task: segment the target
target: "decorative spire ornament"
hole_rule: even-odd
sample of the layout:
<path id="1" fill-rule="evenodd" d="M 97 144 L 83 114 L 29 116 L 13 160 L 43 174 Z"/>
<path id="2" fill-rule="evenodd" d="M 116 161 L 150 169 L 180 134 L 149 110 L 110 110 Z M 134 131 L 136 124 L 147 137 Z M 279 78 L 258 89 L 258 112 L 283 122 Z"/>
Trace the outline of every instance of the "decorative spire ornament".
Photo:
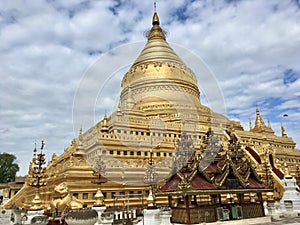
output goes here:
<path id="1" fill-rule="evenodd" d="M 36 148 L 35 146 L 33 159 L 32 161 L 32 165 L 30 173 L 31 180 L 30 178 L 29 182 L 29 186 L 36 187 L 35 196 L 31 203 L 32 203 L 31 210 L 41 210 L 42 208 L 42 202 L 40 198 L 40 191 L 39 193 L 40 187 L 47 185 L 46 184 L 46 180 L 47 176 L 45 173 L 45 168 L 42 166 L 46 164 L 45 159 L 45 154 L 42 153 L 42 149 L 44 148 L 45 144 L 44 140 L 42 140 L 41 151 L 39 154 L 36 154 Z"/>
<path id="2" fill-rule="evenodd" d="M 154 2 L 154 13 L 152 23 L 152 25 L 159 25 L 159 19 L 157 13 L 156 6 L 156 2 Z"/>
<path id="3" fill-rule="evenodd" d="M 287 137 L 287 135 L 285 129 L 281 123 L 281 129 L 282 137 Z"/>

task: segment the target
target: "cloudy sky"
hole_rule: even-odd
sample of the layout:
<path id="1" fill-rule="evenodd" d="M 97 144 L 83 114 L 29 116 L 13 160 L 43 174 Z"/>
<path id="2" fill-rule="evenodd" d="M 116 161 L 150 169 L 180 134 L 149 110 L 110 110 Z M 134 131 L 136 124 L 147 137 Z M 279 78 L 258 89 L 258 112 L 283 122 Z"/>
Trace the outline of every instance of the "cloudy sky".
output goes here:
<path id="1" fill-rule="evenodd" d="M 8 152 L 16 155 L 21 168 L 19 175 L 26 175 L 35 141 L 40 148 L 41 138 L 46 140 L 45 150 L 48 161 L 54 152 L 61 154 L 74 137 L 73 126 L 73 102 L 87 71 L 97 61 L 108 55 L 107 53 L 121 46 L 139 46 L 146 41 L 143 33 L 150 29 L 153 12 L 153 1 L 127 0 L 42 0 L 38 1 L 22 0 L 0 1 L 0 135 L 1 152 Z M 260 108 L 261 114 L 265 121 L 269 120 L 275 132 L 280 136 L 280 124 L 283 123 L 289 136 L 293 137 L 299 148 L 300 140 L 300 0 L 294 0 L 223 0 L 157 0 L 157 10 L 162 26 L 168 33 L 167 39 L 170 43 L 188 50 L 206 63 L 214 75 L 223 94 L 228 117 L 240 121 L 247 131 L 249 127 L 249 120 L 254 121 L 256 105 Z M 96 101 L 94 121 L 100 120 L 106 110 L 109 114 L 116 103 L 120 88 L 120 81 L 125 70 L 120 64 L 113 72 L 114 76 L 99 74 L 99 81 L 111 77 L 110 84 L 102 88 L 102 98 Z M 201 91 L 206 81 L 198 80 Z M 105 65 L 112 66 L 109 62 L 101 64 L 106 72 Z M 125 59 L 135 59 L 136 55 L 129 56 Z M 124 60 L 124 66 L 128 66 L 128 61 Z M 79 135 L 76 127 L 74 135 Z M 89 128 L 82 124 L 84 130 Z"/>

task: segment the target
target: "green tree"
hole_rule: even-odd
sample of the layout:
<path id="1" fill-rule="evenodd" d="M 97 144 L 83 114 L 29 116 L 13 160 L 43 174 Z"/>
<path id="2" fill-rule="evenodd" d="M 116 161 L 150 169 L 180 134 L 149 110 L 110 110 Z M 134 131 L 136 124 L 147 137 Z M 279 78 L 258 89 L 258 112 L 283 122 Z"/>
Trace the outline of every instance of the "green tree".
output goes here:
<path id="1" fill-rule="evenodd" d="M 6 153 L 1 153 L 0 156 L 0 183 L 6 183 L 14 181 L 16 173 L 19 171 L 19 166 L 16 162 L 15 164 L 16 157 L 14 155 Z"/>

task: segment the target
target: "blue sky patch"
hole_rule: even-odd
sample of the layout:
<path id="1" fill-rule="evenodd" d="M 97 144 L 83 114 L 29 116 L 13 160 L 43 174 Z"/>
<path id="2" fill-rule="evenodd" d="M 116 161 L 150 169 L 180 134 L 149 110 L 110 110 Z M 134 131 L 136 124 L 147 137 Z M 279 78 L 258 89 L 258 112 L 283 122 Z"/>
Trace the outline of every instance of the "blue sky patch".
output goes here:
<path id="1" fill-rule="evenodd" d="M 300 0 L 294 0 L 294 1 L 299 8 L 300 8 Z"/>
<path id="2" fill-rule="evenodd" d="M 17 22 L 17 15 L 20 13 L 16 10 L 12 10 L 8 12 L 2 11 L 0 11 L 0 22 L 1 20 L 5 23 L 8 24 L 12 24 L 16 22 Z"/>
<path id="3" fill-rule="evenodd" d="M 188 18 L 188 16 L 186 12 L 187 6 L 188 5 L 185 5 L 179 8 L 174 11 L 173 16 L 176 16 L 179 21 L 183 22 L 187 20 Z"/>
<path id="4" fill-rule="evenodd" d="M 113 14 L 114 15 L 118 15 L 118 11 L 120 7 L 121 8 L 122 7 L 122 3 L 121 0 L 114 0 L 114 4 L 115 3 L 112 7 L 109 7 L 109 9 Z"/>
<path id="5" fill-rule="evenodd" d="M 288 69 L 284 71 L 283 83 L 286 85 L 292 84 L 293 83 L 299 79 L 300 74 L 296 72 L 292 69 Z"/>

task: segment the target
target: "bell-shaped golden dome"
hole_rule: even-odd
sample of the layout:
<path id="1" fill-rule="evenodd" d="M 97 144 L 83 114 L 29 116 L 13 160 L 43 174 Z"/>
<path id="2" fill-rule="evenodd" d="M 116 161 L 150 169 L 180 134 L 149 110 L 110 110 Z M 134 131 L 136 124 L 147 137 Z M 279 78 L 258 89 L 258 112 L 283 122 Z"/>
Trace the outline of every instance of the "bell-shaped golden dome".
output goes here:
<path id="1" fill-rule="evenodd" d="M 186 65 L 174 51 L 167 42 L 165 32 L 161 29 L 158 14 L 154 12 L 152 23 L 152 28 L 147 35 L 148 40 L 144 48 L 122 80 L 121 104 L 126 102 L 127 99 L 134 100 L 135 103 L 144 104 L 148 105 L 152 103 L 157 105 L 160 101 L 162 105 L 167 103 L 165 102 L 180 103 L 185 103 L 187 98 L 193 102 L 200 102 L 200 94 L 195 76 L 192 70 L 187 67 Z M 140 104 L 139 108 L 144 108 Z"/>

